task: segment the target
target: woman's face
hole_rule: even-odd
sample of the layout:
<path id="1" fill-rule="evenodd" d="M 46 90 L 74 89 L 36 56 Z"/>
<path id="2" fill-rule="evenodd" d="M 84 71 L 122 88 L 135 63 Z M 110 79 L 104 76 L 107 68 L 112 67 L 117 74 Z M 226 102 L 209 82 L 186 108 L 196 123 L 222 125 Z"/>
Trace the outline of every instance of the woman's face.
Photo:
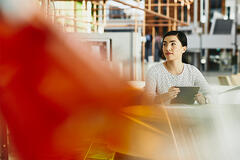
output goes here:
<path id="1" fill-rule="evenodd" d="M 186 46 L 183 47 L 181 43 L 178 39 L 177 36 L 173 35 L 171 36 L 167 36 L 163 41 L 163 49 L 162 47 L 164 55 L 167 61 L 179 60 L 182 61 L 182 55 L 186 50 Z"/>

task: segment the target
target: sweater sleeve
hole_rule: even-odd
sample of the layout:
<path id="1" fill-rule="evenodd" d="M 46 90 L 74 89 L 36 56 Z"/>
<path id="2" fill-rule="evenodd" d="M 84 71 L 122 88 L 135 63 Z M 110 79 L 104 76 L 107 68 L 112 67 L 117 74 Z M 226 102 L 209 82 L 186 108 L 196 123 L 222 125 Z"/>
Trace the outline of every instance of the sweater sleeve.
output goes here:
<path id="1" fill-rule="evenodd" d="M 207 81 L 200 71 L 195 67 L 193 66 L 194 86 L 196 86 L 200 87 L 200 91 L 203 95 L 207 95 L 211 93 L 210 92 L 209 85 Z"/>
<path id="2" fill-rule="evenodd" d="M 157 83 L 156 77 L 155 79 L 156 76 L 156 73 L 154 69 L 155 68 L 150 68 L 147 73 L 146 78 L 146 80 L 145 91 L 147 95 L 153 97 L 153 99 L 156 95 Z"/>

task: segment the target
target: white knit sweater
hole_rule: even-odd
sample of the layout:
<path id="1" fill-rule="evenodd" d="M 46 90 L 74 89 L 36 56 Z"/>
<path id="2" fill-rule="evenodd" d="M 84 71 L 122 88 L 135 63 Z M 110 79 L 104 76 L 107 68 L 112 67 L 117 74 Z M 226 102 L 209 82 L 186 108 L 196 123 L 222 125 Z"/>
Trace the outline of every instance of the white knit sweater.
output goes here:
<path id="1" fill-rule="evenodd" d="M 167 71 L 162 62 L 153 66 L 148 70 L 146 78 L 146 84 L 145 89 L 147 94 L 151 96 L 155 96 L 158 94 L 162 94 L 168 92 L 168 89 L 173 86 L 196 86 L 200 87 L 200 91 L 198 91 L 204 95 L 206 95 L 210 93 L 208 83 L 202 74 L 195 66 L 188 64 L 184 64 L 184 68 L 182 73 L 178 75 L 174 75 Z"/>

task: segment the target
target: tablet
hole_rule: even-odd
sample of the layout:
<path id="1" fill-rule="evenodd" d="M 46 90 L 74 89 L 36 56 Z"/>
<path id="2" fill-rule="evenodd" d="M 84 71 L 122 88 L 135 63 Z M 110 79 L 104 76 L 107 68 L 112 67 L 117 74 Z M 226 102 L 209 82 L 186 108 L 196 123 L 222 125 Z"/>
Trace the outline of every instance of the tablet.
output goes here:
<path id="1" fill-rule="evenodd" d="M 181 87 L 177 86 L 175 87 L 180 89 L 180 91 L 177 96 L 177 97 L 171 100 L 171 104 L 193 104 L 195 100 L 194 98 L 197 93 L 198 93 L 200 87 Z"/>

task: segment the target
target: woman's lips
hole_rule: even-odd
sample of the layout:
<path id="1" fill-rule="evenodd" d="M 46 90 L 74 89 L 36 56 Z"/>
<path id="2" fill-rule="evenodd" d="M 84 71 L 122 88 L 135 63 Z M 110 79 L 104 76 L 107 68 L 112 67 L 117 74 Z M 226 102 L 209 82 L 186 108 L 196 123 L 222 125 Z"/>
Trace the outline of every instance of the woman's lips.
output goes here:
<path id="1" fill-rule="evenodd" d="M 170 55 L 174 53 L 168 52 L 165 53 L 168 55 Z"/>

